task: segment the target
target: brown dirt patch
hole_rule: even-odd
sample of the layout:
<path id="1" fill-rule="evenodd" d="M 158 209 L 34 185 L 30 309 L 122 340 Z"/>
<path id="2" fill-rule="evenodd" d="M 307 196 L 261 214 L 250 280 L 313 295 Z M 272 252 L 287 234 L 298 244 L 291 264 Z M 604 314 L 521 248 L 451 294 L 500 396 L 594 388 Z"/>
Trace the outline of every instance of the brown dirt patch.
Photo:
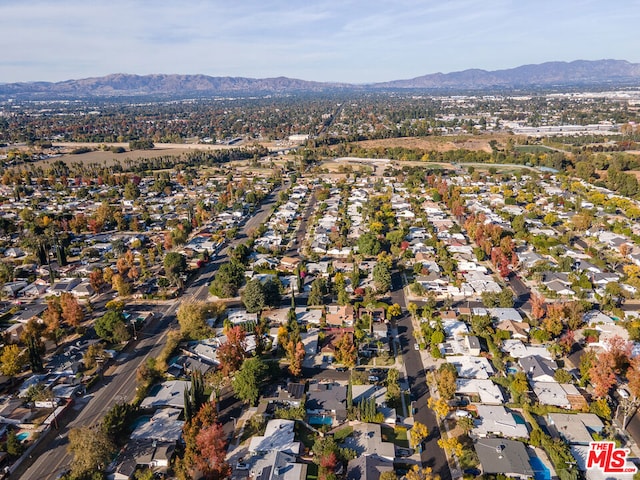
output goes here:
<path id="1" fill-rule="evenodd" d="M 458 136 L 436 137 L 408 137 L 373 140 L 367 140 L 353 143 L 364 148 L 375 148 L 379 147 L 388 148 L 400 147 L 433 151 L 448 151 L 462 149 L 477 151 L 481 150 L 490 153 L 492 150 L 488 143 L 492 140 L 497 140 L 499 144 L 505 143 L 507 138 L 514 138 L 504 135 L 490 135 L 485 136 Z"/>

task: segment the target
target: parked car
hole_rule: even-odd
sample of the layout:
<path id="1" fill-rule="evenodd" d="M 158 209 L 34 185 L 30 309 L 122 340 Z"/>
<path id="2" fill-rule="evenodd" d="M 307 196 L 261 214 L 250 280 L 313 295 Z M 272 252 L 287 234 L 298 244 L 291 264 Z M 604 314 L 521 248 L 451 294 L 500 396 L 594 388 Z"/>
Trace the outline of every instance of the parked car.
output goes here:
<path id="1" fill-rule="evenodd" d="M 249 468 L 248 464 L 245 463 L 241 461 L 240 461 L 236 463 L 236 470 L 248 470 Z"/>
<path id="2" fill-rule="evenodd" d="M 374 375 L 370 375 L 368 378 L 368 381 L 372 382 L 376 382 L 380 381 L 380 379 L 379 377 Z"/>
<path id="3" fill-rule="evenodd" d="M 348 368 L 346 367 L 336 367 L 336 371 L 339 372 L 344 372 L 348 371 Z"/>
<path id="4" fill-rule="evenodd" d="M 455 415 L 456 417 L 461 418 L 465 417 L 469 418 L 472 417 L 471 413 L 465 410 L 456 410 Z"/>
<path id="5" fill-rule="evenodd" d="M 413 455 L 414 454 L 414 450 L 413 449 L 403 448 L 397 448 L 396 451 L 396 455 L 399 457 L 409 457 Z"/>
<path id="6" fill-rule="evenodd" d="M 420 348 L 418 343 L 414 343 L 414 350 L 419 351 L 420 349 Z"/>

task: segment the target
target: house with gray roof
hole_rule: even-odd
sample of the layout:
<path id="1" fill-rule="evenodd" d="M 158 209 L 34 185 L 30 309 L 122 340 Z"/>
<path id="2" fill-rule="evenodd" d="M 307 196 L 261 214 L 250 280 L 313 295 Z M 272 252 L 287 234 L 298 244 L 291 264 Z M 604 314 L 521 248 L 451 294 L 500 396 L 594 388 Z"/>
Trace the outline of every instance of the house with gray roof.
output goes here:
<path id="1" fill-rule="evenodd" d="M 548 382 L 555 382 L 554 374 L 558 367 L 555 361 L 536 355 L 521 357 L 518 361 L 520 366 L 530 380 Z"/>
<path id="2" fill-rule="evenodd" d="M 368 456 L 375 455 L 386 461 L 393 462 L 395 455 L 395 444 L 383 441 L 380 424 L 368 423 L 361 423 L 353 426 L 353 433 L 345 439 L 344 446 L 355 451 L 358 456 Z"/>
<path id="3" fill-rule="evenodd" d="M 594 440 L 593 433 L 600 434 L 604 428 L 604 424 L 597 415 L 590 413 L 578 413 L 574 414 L 556 413 L 550 413 L 547 417 L 547 425 L 552 436 L 561 438 L 566 443 L 572 445 L 587 445 Z"/>
<path id="4" fill-rule="evenodd" d="M 252 477 L 258 480 L 302 480 L 306 479 L 307 471 L 307 464 L 303 463 L 298 463 L 296 456 L 286 452 L 278 451 L 272 451 L 257 460 L 251 471 Z"/>
<path id="5" fill-rule="evenodd" d="M 347 387 L 334 383 L 318 383 L 309 385 L 309 390 L 307 394 L 306 409 L 309 416 L 318 415 L 328 415 L 333 417 L 336 421 L 341 422 L 346 421 L 346 401 Z"/>
<path id="6" fill-rule="evenodd" d="M 510 478 L 527 479 L 534 476 L 534 472 L 531 466 L 526 448 L 523 442 L 498 438 L 484 438 L 474 442 L 474 447 L 478 456 L 484 474 L 500 474 Z"/>
<path id="7" fill-rule="evenodd" d="M 381 458 L 376 455 L 362 455 L 348 462 L 346 480 L 378 480 L 384 472 L 394 472 L 393 462 Z"/>

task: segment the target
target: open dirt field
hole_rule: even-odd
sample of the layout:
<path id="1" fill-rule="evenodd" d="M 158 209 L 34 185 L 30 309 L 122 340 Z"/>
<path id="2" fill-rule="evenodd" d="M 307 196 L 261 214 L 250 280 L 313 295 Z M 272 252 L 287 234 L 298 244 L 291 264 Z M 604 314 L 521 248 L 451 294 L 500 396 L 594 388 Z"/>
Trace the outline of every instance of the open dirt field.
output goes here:
<path id="1" fill-rule="evenodd" d="M 375 140 L 367 140 L 353 143 L 365 148 L 387 147 L 391 148 L 395 147 L 416 148 L 433 151 L 447 151 L 459 149 L 474 150 L 481 150 L 489 153 L 492 151 L 489 142 L 492 140 L 497 140 L 499 144 L 505 143 L 507 138 L 513 138 L 513 136 L 501 135 L 474 136 L 442 137 L 413 137 L 395 138 Z"/>

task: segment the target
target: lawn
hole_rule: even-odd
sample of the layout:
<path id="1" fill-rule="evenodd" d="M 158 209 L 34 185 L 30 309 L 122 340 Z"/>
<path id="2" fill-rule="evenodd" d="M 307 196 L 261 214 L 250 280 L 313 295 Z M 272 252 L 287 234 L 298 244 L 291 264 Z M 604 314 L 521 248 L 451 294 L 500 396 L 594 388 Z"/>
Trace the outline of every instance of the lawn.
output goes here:
<path id="1" fill-rule="evenodd" d="M 548 147 L 541 145 L 518 145 L 514 147 L 514 149 L 521 152 L 530 153 L 540 153 L 553 152 L 554 150 Z"/>
<path id="2" fill-rule="evenodd" d="M 339 444 L 343 442 L 353 431 L 353 427 L 349 426 L 348 426 L 336 431 L 334 434 L 334 438 L 335 442 Z"/>
<path id="3" fill-rule="evenodd" d="M 400 447 L 409 448 L 409 444 L 407 434 L 407 429 L 404 427 L 398 427 L 392 428 L 388 426 L 382 425 L 381 428 L 382 437 L 383 441 L 391 442 Z"/>

